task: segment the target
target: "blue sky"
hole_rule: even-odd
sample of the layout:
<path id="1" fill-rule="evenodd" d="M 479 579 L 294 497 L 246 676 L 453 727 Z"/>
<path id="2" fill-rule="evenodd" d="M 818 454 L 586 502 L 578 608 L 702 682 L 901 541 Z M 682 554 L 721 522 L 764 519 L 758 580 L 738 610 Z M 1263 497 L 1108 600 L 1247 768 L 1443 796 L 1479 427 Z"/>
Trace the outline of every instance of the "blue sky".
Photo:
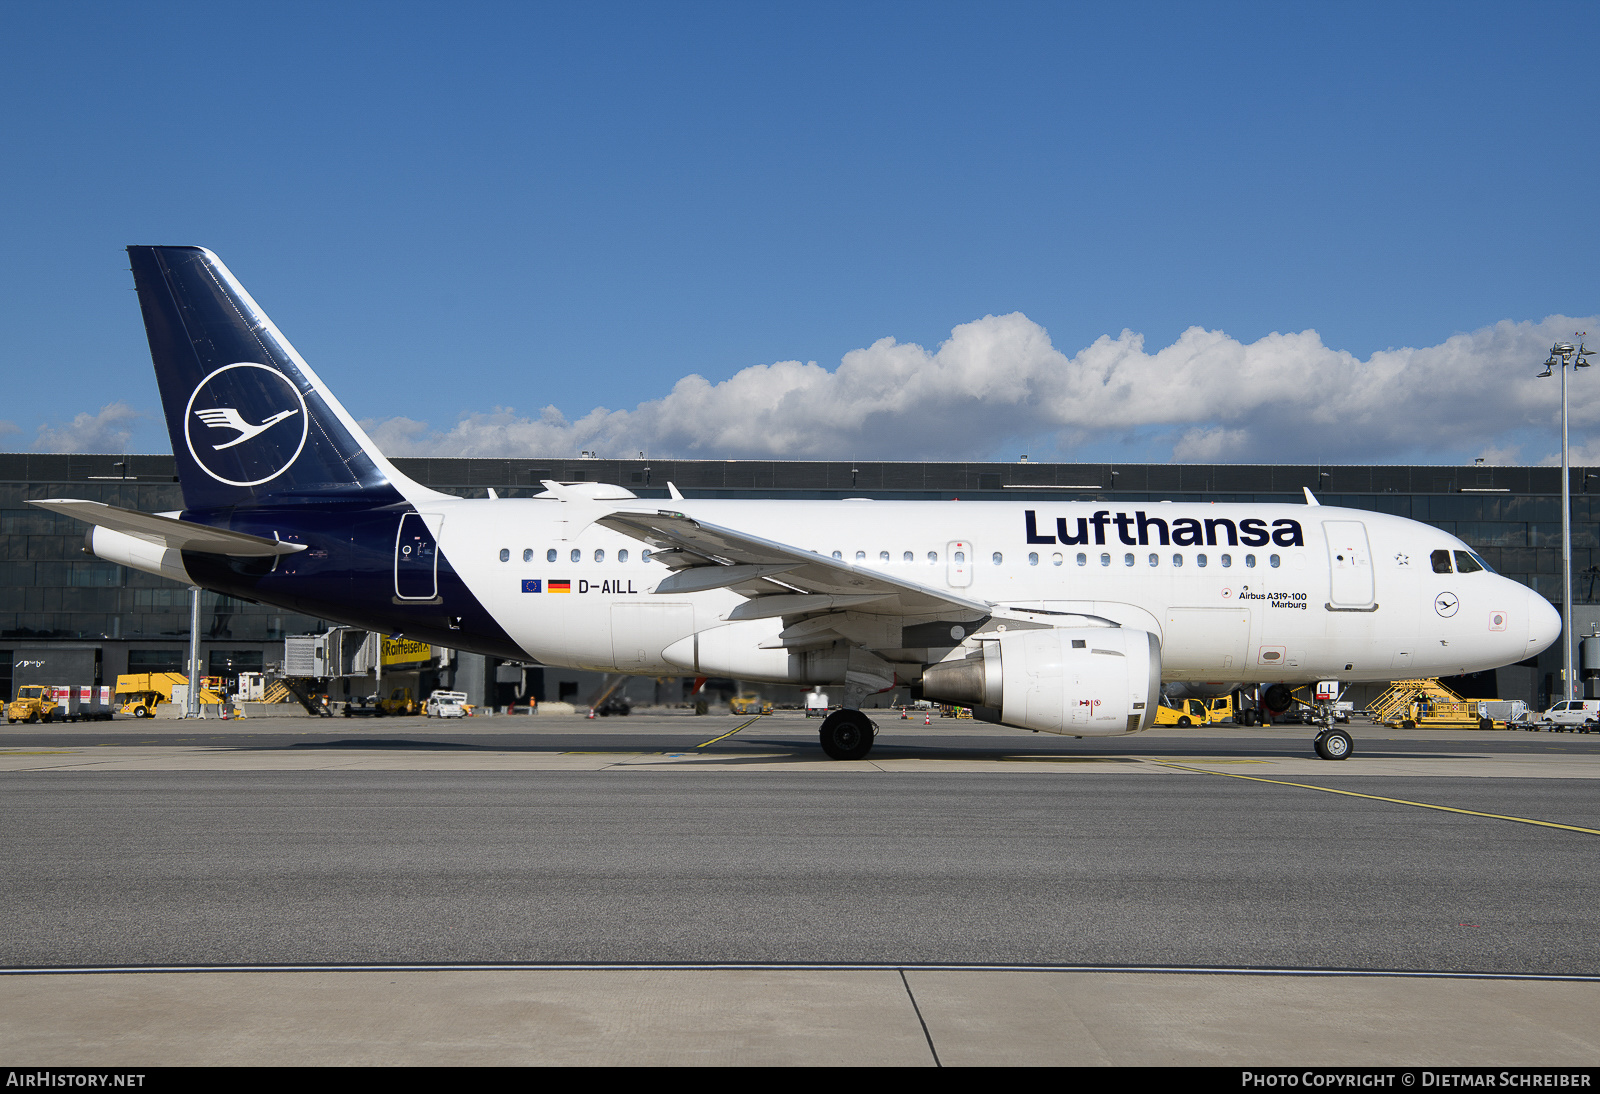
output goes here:
<path id="1" fill-rule="evenodd" d="M 1586 69 L 1600 20 L 1596 4 L 846 4 L 153 4 L 8 5 L 1 46 L 6 262 L 0 266 L 0 350 L 8 383 L 2 446 L 167 451 L 123 245 L 196 242 L 217 251 L 358 418 L 392 451 L 491 453 L 601 446 L 603 455 L 1016 458 L 1431 460 L 1548 458 L 1554 382 L 1531 380 L 1551 338 L 1596 316 L 1595 111 Z M 1583 375 L 1573 389 L 1581 445 L 1600 417 Z M 1411 429 L 1419 415 L 1462 428 Z"/>

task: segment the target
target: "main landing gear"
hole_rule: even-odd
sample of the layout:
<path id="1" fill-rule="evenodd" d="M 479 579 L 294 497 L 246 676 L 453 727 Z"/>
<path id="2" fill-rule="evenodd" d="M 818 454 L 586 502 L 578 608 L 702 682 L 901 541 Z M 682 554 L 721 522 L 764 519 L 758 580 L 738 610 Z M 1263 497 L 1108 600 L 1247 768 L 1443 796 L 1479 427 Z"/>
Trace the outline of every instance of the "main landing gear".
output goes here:
<path id="1" fill-rule="evenodd" d="M 1343 760 L 1349 757 L 1353 750 L 1353 740 L 1349 733 L 1341 729 L 1333 728 L 1326 728 L 1317 734 L 1313 743 L 1317 755 L 1326 760 Z"/>
<path id="2" fill-rule="evenodd" d="M 822 723 L 819 734 L 822 748 L 830 758 L 838 760 L 859 760 L 865 758 L 871 749 L 878 728 L 862 711 L 842 708 L 829 715 Z"/>

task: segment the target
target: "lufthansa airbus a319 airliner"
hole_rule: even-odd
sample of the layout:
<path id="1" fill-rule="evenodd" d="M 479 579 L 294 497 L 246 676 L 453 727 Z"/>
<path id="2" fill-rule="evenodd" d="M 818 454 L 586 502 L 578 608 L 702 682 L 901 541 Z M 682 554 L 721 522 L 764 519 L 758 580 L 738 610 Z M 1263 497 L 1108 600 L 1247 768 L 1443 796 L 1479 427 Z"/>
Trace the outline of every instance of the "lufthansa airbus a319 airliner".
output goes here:
<path id="1" fill-rule="evenodd" d="M 644 499 L 617 485 L 547 481 L 538 497 L 465 499 L 433 491 L 405 477 L 385 457 L 215 255 L 203 248 L 139 246 L 128 249 L 182 487 L 184 510 L 152 515 L 70 498 L 32 503 L 91 523 L 85 548 L 101 558 L 211 590 L 414 640 L 546 665 L 648 675 L 707 675 L 842 688 L 846 703 L 821 723 L 821 747 L 835 759 L 862 759 L 871 750 L 876 726 L 860 709 L 866 696 L 904 684 L 1012 727 L 1078 736 L 1134 733 L 1153 724 L 1162 681 L 1370 682 L 1481 671 L 1528 659 L 1559 637 L 1560 615 L 1534 591 L 1494 573 L 1462 540 L 1406 518 L 1328 506 L 1269 504 L 803 501 Z M 1314 743 L 1325 759 L 1350 755 L 1349 734 L 1326 725 Z"/>

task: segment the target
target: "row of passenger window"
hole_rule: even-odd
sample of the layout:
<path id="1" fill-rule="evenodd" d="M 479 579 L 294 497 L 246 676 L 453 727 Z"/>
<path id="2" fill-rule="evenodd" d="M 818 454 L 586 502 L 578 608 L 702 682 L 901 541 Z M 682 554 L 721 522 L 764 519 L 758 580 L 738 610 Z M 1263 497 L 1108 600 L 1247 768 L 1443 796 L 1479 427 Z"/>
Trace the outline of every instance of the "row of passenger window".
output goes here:
<path id="1" fill-rule="evenodd" d="M 620 564 L 627 564 L 630 559 L 630 551 L 624 547 L 616 552 L 615 561 Z M 583 562 L 583 551 L 575 548 L 570 551 L 570 562 L 575 564 Z M 595 549 L 592 556 L 594 563 L 604 563 L 606 559 L 606 549 Z M 546 551 L 545 558 L 546 563 L 556 563 L 559 558 L 559 551 L 553 548 Z M 526 563 L 534 561 L 535 553 L 531 548 L 522 551 L 522 561 Z M 511 555 L 510 549 L 502 548 L 499 552 L 499 561 L 504 562 L 510 561 Z M 647 563 L 651 560 L 651 549 L 642 549 L 640 553 L 640 561 Z"/>
<path id="2" fill-rule="evenodd" d="M 1233 565 L 1234 559 L 1228 552 L 1217 556 L 1218 565 L 1227 569 Z M 1148 567 L 1160 567 L 1162 556 L 1158 553 L 1152 552 L 1147 555 Z M 1171 564 L 1175 569 L 1185 566 L 1185 556 L 1174 552 L 1171 556 Z M 1254 568 L 1257 564 L 1257 556 L 1251 552 L 1243 556 L 1243 565 L 1247 568 Z M 1204 568 L 1208 566 L 1208 554 L 1198 553 L 1194 558 L 1194 566 Z M 1127 552 L 1123 556 L 1123 566 L 1134 567 L 1138 561 L 1136 554 Z M 1078 567 L 1088 566 L 1089 554 L 1079 551 L 1074 558 Z M 1101 552 L 1099 556 L 1099 564 L 1103 567 L 1112 566 L 1112 553 Z M 1055 566 L 1063 566 L 1065 559 L 1059 551 L 1050 555 L 1050 563 Z M 1267 555 L 1267 565 L 1277 569 L 1281 564 L 1280 554 Z M 1041 557 L 1036 553 L 1029 553 L 1029 565 L 1038 565 Z M 994 564 L 1000 565 L 1000 556 L 996 553 Z"/>
<path id="3" fill-rule="evenodd" d="M 1060 551 L 1049 555 L 1049 564 L 1062 567 L 1067 559 Z M 1224 568 L 1233 566 L 1233 555 L 1225 553 L 1218 556 L 1218 563 Z M 1122 563 L 1129 568 L 1137 565 L 1137 554 L 1125 552 Z M 1112 565 L 1113 554 L 1103 551 L 1099 556 L 1099 565 L 1107 567 Z M 1208 565 L 1208 554 L 1200 553 L 1193 557 L 1195 566 L 1203 568 Z M 1148 565 L 1154 567 L 1161 565 L 1161 554 L 1152 551 L 1147 557 Z M 1243 556 L 1244 567 L 1251 568 L 1257 566 L 1257 555 L 1250 553 Z M 1076 564 L 1081 567 L 1089 564 L 1090 554 L 1079 551 L 1076 555 Z M 1172 553 L 1171 566 L 1180 567 L 1185 566 L 1185 556 L 1179 553 Z M 965 551 L 954 551 L 951 560 L 959 566 L 967 561 Z M 1041 555 L 1031 551 L 1026 558 L 1030 566 L 1041 565 Z M 995 551 L 991 556 L 992 566 L 1004 565 L 1004 553 Z M 1269 566 L 1275 568 L 1282 564 L 1279 554 L 1270 554 L 1267 560 Z M 938 551 L 928 551 L 925 558 L 930 565 L 939 561 Z M 915 552 L 905 551 L 901 561 L 908 563 L 915 562 Z M 892 559 L 889 551 L 880 551 L 878 557 L 879 562 L 888 562 Z M 866 551 L 856 551 L 855 562 L 864 562 L 867 558 Z M 831 554 L 834 559 L 843 560 L 842 552 L 836 550 Z"/>
<path id="4" fill-rule="evenodd" d="M 624 547 L 616 552 L 615 561 L 620 564 L 629 563 L 630 551 Z M 1233 566 L 1233 555 L 1224 552 L 1218 556 L 1218 564 L 1225 568 Z M 1049 565 L 1060 566 L 1065 565 L 1065 556 L 1059 551 L 1049 556 Z M 1208 554 L 1200 553 L 1194 556 L 1194 565 L 1202 569 L 1208 565 Z M 1099 564 L 1104 567 L 1112 566 L 1113 555 L 1107 551 L 1099 554 Z M 1161 554 L 1152 551 L 1147 557 L 1148 566 L 1155 567 L 1161 565 Z M 593 563 L 604 563 L 607 555 L 605 549 L 595 549 L 592 555 Z M 1171 556 L 1171 566 L 1179 568 L 1185 565 L 1185 556 L 1174 552 Z M 1075 556 L 1076 566 L 1083 567 L 1089 564 L 1089 553 L 1079 552 Z M 1243 565 L 1251 569 L 1257 565 L 1257 555 L 1250 553 L 1243 556 Z M 575 548 L 570 551 L 570 562 L 575 564 L 583 562 L 583 551 Z M 1124 553 L 1123 566 L 1132 567 L 1138 564 L 1135 553 Z M 546 563 L 556 563 L 559 558 L 558 549 L 547 549 L 545 557 Z M 951 560 L 959 566 L 967 561 L 965 551 L 955 551 Z M 1031 551 L 1027 557 L 1029 566 L 1041 565 L 1041 555 Z M 1276 568 L 1281 565 L 1279 554 L 1270 554 L 1267 559 L 1269 567 Z M 1004 564 L 1003 552 L 994 552 L 990 560 L 996 567 Z M 523 550 L 522 559 L 525 563 L 534 561 L 535 553 L 532 548 Z M 503 547 L 499 552 L 500 562 L 510 562 L 511 550 Z M 926 557 L 928 564 L 938 564 L 938 551 L 928 551 Z M 649 563 L 652 553 L 648 548 L 640 551 L 640 562 Z M 905 551 L 901 561 L 908 563 L 915 562 L 915 552 Z M 867 559 L 866 551 L 856 551 L 854 561 L 863 562 Z M 879 555 L 879 562 L 890 562 L 891 553 L 883 550 Z M 832 558 L 842 560 L 842 551 L 832 551 Z"/>
<path id="5" fill-rule="evenodd" d="M 916 553 L 912 551 L 904 551 L 901 559 L 905 563 L 913 563 L 916 559 Z M 879 563 L 887 563 L 891 561 L 891 551 L 879 551 L 878 556 Z M 939 556 L 937 551 L 929 551 L 926 555 L 926 561 L 930 564 L 937 564 Z M 867 552 L 858 549 L 853 557 L 856 562 L 863 562 L 867 560 Z M 965 553 L 958 551 L 954 556 L 957 562 L 965 562 Z M 843 560 L 843 555 L 841 551 L 835 550 L 831 554 L 835 560 Z"/>

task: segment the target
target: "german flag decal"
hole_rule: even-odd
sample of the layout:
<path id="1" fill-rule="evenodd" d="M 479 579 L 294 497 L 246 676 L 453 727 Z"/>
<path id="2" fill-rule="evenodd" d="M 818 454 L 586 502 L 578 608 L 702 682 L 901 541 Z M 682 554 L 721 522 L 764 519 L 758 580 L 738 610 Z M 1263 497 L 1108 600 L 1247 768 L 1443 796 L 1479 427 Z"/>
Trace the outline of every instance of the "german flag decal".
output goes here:
<path id="1" fill-rule="evenodd" d="M 552 594 L 561 593 L 571 593 L 571 584 L 569 580 L 550 580 L 548 583 L 548 592 Z"/>

